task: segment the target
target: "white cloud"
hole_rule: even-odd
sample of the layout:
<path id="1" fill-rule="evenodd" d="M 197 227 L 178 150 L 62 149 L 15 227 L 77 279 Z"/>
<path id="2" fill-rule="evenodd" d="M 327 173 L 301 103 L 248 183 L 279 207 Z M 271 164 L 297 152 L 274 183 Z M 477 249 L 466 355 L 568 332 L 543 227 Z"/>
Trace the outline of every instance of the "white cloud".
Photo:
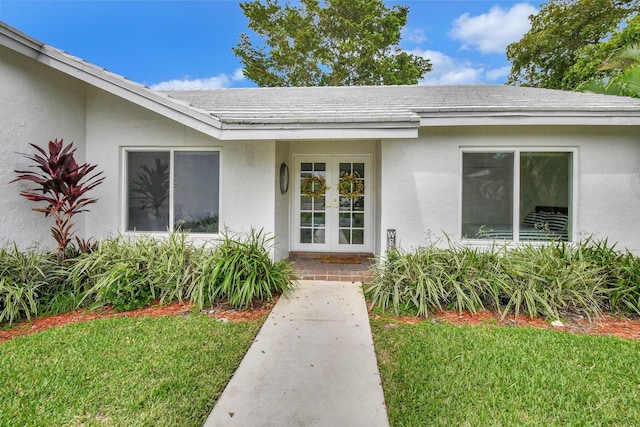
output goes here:
<path id="1" fill-rule="evenodd" d="M 537 8 L 527 3 L 519 3 L 507 10 L 496 5 L 491 8 L 488 13 L 473 17 L 466 13 L 462 15 L 454 21 L 452 29 L 449 34 L 452 38 L 461 42 L 463 49 L 477 48 L 481 53 L 503 53 L 509 44 L 518 40 L 529 30 L 530 26 L 528 19 L 530 15 L 537 13 Z"/>
<path id="2" fill-rule="evenodd" d="M 427 41 L 427 37 L 423 29 L 411 28 L 404 27 L 401 31 L 401 38 L 403 42 L 407 41 L 418 45 L 426 41 Z"/>
<path id="3" fill-rule="evenodd" d="M 483 79 L 484 75 L 484 67 L 480 66 L 475 66 L 468 61 L 460 60 L 455 59 L 446 55 L 441 52 L 429 50 L 419 51 L 414 50 L 409 53 L 430 59 L 432 66 L 432 71 L 426 74 L 424 79 L 419 83 L 426 85 L 447 85 L 470 84 L 477 84 L 484 83 Z"/>
<path id="4" fill-rule="evenodd" d="M 187 77 L 180 79 L 171 80 L 152 85 L 150 89 L 159 90 L 192 90 L 209 89 L 226 88 L 231 86 L 235 82 L 239 82 L 245 79 L 242 69 L 237 69 L 231 74 L 221 73 L 216 76 L 202 79 L 190 79 Z"/>
<path id="5" fill-rule="evenodd" d="M 503 78 L 507 77 L 510 74 L 511 70 L 511 66 L 505 66 L 500 68 L 487 71 L 486 76 L 487 80 L 493 82 L 497 81 L 498 80 L 507 80 Z"/>

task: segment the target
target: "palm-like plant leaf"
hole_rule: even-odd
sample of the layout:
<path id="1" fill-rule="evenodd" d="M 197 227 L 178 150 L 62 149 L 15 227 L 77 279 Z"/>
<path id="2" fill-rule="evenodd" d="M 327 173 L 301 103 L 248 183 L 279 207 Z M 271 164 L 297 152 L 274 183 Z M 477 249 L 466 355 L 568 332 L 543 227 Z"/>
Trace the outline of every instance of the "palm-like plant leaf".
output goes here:
<path id="1" fill-rule="evenodd" d="M 631 43 L 613 53 L 600 67 L 597 71 L 604 71 L 619 70 L 617 73 L 609 77 L 593 79 L 583 83 L 576 88 L 576 91 L 622 96 L 626 96 L 640 98 L 640 44 L 636 43 Z"/>
<path id="2" fill-rule="evenodd" d="M 597 70 L 600 71 L 614 70 L 616 69 L 625 71 L 632 66 L 640 64 L 640 43 L 631 43 L 626 45 L 612 53 Z"/>
<path id="3" fill-rule="evenodd" d="M 89 204 L 95 203 L 98 199 L 86 197 L 86 193 L 103 182 L 102 171 L 91 175 L 96 166 L 87 164 L 78 165 L 74 157 L 76 149 L 71 144 L 64 146 L 62 139 L 48 142 L 48 151 L 34 144 L 29 144 L 38 152 L 32 155 L 22 154 L 34 163 L 30 166 L 35 170 L 14 170 L 19 175 L 10 182 L 25 181 L 34 183 L 36 187 L 21 191 L 20 195 L 33 202 L 45 202 L 47 206 L 33 208 L 33 210 L 55 218 L 55 225 L 51 228 L 51 232 L 58 245 L 58 253 L 63 259 L 72 234 L 73 224 L 71 220 L 75 214 L 86 211 L 85 207 Z"/>

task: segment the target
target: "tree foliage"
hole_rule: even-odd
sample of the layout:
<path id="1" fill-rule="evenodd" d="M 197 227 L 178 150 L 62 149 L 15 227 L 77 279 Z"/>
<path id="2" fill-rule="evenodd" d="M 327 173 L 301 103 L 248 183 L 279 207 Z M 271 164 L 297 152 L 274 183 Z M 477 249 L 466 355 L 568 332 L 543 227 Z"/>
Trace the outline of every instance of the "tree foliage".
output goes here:
<path id="1" fill-rule="evenodd" d="M 241 3 L 240 7 L 249 21 L 248 27 L 262 38 L 263 45 L 256 45 L 246 33 L 241 34 L 239 42 L 233 50 L 243 63 L 245 76 L 263 87 L 363 85 L 377 85 L 416 84 L 425 73 L 431 70 L 430 60 L 401 51 L 399 45 L 401 30 L 407 22 L 408 7 L 396 6 L 387 9 L 382 0 L 325 0 L 322 5 L 319 0 L 300 0 L 300 6 L 280 5 L 277 0 L 255 0 Z"/>
<path id="2" fill-rule="evenodd" d="M 577 87 L 576 91 L 635 97 L 640 99 L 640 44 L 636 43 L 632 43 L 619 49 L 603 62 L 597 71 L 609 71 L 613 70 L 617 72 L 615 75 L 608 77 L 595 78 L 587 81 Z"/>
<path id="3" fill-rule="evenodd" d="M 543 4 L 539 13 L 530 17 L 531 29 L 519 41 L 507 46 L 507 57 L 512 64 L 511 73 L 508 80 L 508 84 L 517 85 L 572 90 L 581 83 L 596 76 L 598 68 L 602 61 L 615 50 L 637 35 L 636 19 L 639 6 L 638 0 L 550 0 Z"/>
<path id="4" fill-rule="evenodd" d="M 627 47 L 640 42 L 640 15 L 636 15 L 635 17 L 631 18 L 621 30 L 612 35 L 610 39 L 594 45 L 588 45 L 580 49 L 576 63 L 569 69 L 565 78 L 569 86 L 574 85 L 574 87 L 585 82 L 597 79 L 603 80 L 614 77 L 622 71 L 622 67 L 612 67 L 606 66 L 612 57 L 623 50 Z"/>

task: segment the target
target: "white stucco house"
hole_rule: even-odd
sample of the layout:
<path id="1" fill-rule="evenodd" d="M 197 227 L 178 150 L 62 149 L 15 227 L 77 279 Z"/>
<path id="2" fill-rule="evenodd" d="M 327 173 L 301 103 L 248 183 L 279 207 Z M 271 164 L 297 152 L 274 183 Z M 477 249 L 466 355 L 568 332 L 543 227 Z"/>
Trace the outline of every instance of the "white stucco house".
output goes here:
<path id="1" fill-rule="evenodd" d="M 57 137 L 76 144 L 79 159 L 99 166 L 107 178 L 93 193 L 100 200 L 78 219 L 78 234 L 84 237 L 151 233 L 160 235 L 175 227 L 189 228 L 194 239 L 215 240 L 220 230 L 245 231 L 255 226 L 277 237 L 276 259 L 287 257 L 290 252 L 327 252 L 384 253 L 392 235 L 396 244 L 409 249 L 446 233 L 453 241 L 471 245 L 488 245 L 495 239 L 517 242 L 556 239 L 575 241 L 590 234 L 640 253 L 640 99 L 504 86 L 417 86 L 233 89 L 156 92 L 36 40 L 0 22 L 0 243 L 16 242 L 22 247 L 49 240 L 49 223 L 17 194 L 25 183 L 9 183 L 28 162 L 18 153 L 31 152 L 30 143 L 42 145 Z"/>

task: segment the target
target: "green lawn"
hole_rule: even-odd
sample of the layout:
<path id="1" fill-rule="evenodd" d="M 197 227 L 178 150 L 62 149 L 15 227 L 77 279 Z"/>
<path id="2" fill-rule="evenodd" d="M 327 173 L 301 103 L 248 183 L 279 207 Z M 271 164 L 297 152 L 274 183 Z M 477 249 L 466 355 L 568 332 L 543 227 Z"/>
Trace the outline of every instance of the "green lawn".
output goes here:
<path id="1" fill-rule="evenodd" d="M 580 336 L 556 331 L 488 326 L 457 326 L 426 321 L 417 325 L 388 326 L 389 320 L 372 320 L 376 349 L 392 426 L 457 425 L 541 425 L 602 425 L 617 426 L 640 425 L 640 342 L 609 337 Z M 252 341 L 262 322 L 240 323 L 220 323 L 205 316 L 167 317 L 113 318 L 69 325 L 0 343 L 0 425 L 49 426 L 201 426 Z"/>
<path id="2" fill-rule="evenodd" d="M 73 324 L 18 338 L 0 344 L 0 426 L 201 426 L 253 340 L 262 322 L 240 323 L 220 323 L 205 316 L 195 315 L 187 318 L 177 317 L 113 318 Z"/>
<path id="3" fill-rule="evenodd" d="M 562 332 L 515 327 L 463 326 L 425 322 L 416 325 L 388 326 L 388 321 L 372 320 L 374 340 L 392 426 L 523 426 L 572 426 L 594 425 L 619 426 L 640 425 L 640 342 L 609 337 L 580 336 Z"/>

